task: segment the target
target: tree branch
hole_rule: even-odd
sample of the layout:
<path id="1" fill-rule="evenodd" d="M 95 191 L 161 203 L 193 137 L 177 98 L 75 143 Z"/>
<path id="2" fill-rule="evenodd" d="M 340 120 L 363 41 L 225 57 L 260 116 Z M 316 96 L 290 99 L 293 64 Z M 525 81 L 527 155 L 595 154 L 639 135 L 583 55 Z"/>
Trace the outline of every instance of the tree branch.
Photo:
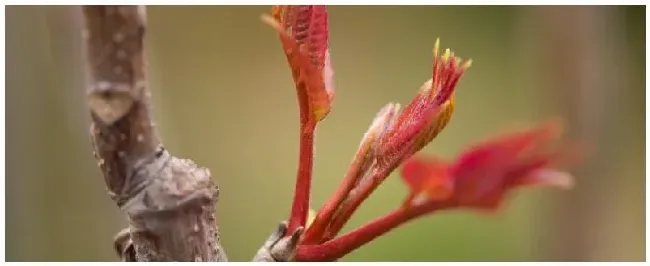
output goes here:
<path id="1" fill-rule="evenodd" d="M 156 133 L 151 115 L 145 67 L 144 40 L 146 21 L 145 6 L 84 6 L 82 10 L 85 21 L 84 37 L 88 78 L 88 102 L 92 116 L 91 135 L 93 140 L 95 157 L 102 172 L 110 195 L 120 208 L 128 215 L 130 226 L 128 230 L 123 230 L 116 238 L 115 248 L 124 261 L 227 261 L 226 256 L 219 242 L 219 232 L 216 223 L 216 204 L 218 196 L 218 186 L 213 183 L 208 169 L 196 166 L 192 161 L 173 157 L 163 148 Z"/>

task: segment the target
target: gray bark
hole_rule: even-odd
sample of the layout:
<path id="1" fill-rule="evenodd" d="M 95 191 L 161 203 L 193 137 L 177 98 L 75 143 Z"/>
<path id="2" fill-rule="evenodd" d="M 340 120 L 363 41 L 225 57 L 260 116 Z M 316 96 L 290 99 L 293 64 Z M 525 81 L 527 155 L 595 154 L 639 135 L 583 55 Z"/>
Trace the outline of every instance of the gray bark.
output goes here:
<path id="1" fill-rule="evenodd" d="M 123 261 L 227 261 L 226 255 L 220 244 L 218 228 L 216 222 L 216 204 L 218 197 L 218 186 L 211 180 L 209 170 L 198 166 L 189 160 L 173 157 L 163 147 L 156 133 L 150 110 L 150 95 L 147 84 L 144 44 L 146 28 L 146 11 L 144 7 L 132 6 L 83 6 L 82 10 L 84 21 L 85 60 L 88 74 L 88 103 L 92 118 L 91 133 L 97 162 L 103 174 L 110 196 L 128 216 L 130 227 L 117 234 L 115 246 Z"/>

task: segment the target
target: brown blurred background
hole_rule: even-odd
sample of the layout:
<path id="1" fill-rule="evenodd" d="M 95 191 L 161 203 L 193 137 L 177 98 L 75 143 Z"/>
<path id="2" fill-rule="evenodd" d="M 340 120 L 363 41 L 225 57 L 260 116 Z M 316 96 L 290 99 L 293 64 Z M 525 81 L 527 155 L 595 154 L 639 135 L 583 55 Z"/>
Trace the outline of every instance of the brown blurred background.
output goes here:
<path id="1" fill-rule="evenodd" d="M 431 49 L 436 37 L 462 57 L 475 60 L 459 85 L 457 109 L 450 125 L 424 152 L 451 157 L 466 145 L 513 125 L 528 125 L 557 115 L 567 118 L 570 135 L 596 144 L 588 161 L 574 171 L 579 183 L 573 191 L 534 190 L 518 192 L 507 207 L 492 217 L 465 211 L 441 213 L 414 221 L 380 238 L 346 257 L 345 261 L 546 261 L 552 260 L 623 261 L 644 260 L 645 242 L 644 116 L 645 82 L 645 7 L 563 7 L 335 6 L 330 8 L 331 49 L 337 93 L 333 111 L 318 129 L 313 200 L 313 208 L 318 208 L 338 184 L 366 128 L 379 108 L 389 101 L 407 103 L 430 74 Z M 167 148 L 177 156 L 190 158 L 210 169 L 221 188 L 219 210 L 222 239 L 231 261 L 247 261 L 289 211 L 297 160 L 298 113 L 292 80 L 276 34 L 259 20 L 260 14 L 269 12 L 269 7 L 148 7 L 148 54 L 156 120 Z M 6 258 L 11 261 L 114 261 L 112 236 L 127 223 L 108 195 L 91 153 L 81 65 L 80 19 L 77 7 L 6 7 L 6 97 L 7 101 Z M 359 209 L 348 229 L 397 207 L 406 190 L 395 174 Z"/>

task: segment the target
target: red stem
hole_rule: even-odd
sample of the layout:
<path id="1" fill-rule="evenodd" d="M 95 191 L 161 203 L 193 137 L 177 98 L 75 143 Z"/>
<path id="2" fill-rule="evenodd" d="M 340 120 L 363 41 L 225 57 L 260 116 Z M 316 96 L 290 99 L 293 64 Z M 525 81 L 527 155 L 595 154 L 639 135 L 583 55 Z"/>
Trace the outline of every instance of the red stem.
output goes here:
<path id="1" fill-rule="evenodd" d="M 409 221 L 415 218 L 431 213 L 436 210 L 451 207 L 454 203 L 448 202 L 427 201 L 427 202 L 407 207 L 401 207 L 354 230 L 344 235 L 319 245 L 302 245 L 298 246 L 296 256 L 296 261 L 334 261 L 344 256 L 376 238 Z"/>
<path id="2" fill-rule="evenodd" d="M 358 189 L 360 190 L 349 198 L 349 203 L 342 207 L 332 222 L 331 222 L 324 235 L 325 240 L 331 239 L 338 234 L 338 233 L 351 217 L 352 215 L 361 204 L 378 186 L 389 175 L 392 170 L 381 170 L 373 173 L 370 180 Z"/>
<path id="3" fill-rule="evenodd" d="M 342 182 L 338 187 L 334 194 L 328 199 L 322 208 L 318 213 L 311 226 L 305 231 L 301 244 L 315 244 L 320 241 L 335 212 L 354 187 L 359 177 L 361 170 L 366 159 L 367 152 L 362 151 L 369 147 L 360 147 L 360 148 L 344 177 Z"/>
<path id="4" fill-rule="evenodd" d="M 287 233 L 288 236 L 293 233 L 299 226 L 305 226 L 307 219 L 309 207 L 312 170 L 313 166 L 313 155 L 314 135 L 316 124 L 312 122 L 302 123 L 301 120 L 299 162 L 296 180 L 294 195 Z M 301 109 L 301 116 L 303 112 Z"/>

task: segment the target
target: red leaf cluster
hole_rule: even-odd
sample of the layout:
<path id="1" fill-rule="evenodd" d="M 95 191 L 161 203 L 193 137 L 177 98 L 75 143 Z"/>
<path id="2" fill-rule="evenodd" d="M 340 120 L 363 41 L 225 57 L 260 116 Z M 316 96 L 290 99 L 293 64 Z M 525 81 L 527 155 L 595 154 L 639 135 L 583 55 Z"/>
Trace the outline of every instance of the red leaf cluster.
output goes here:
<path id="1" fill-rule="evenodd" d="M 366 133 L 340 185 L 315 216 L 314 221 L 307 225 L 312 174 L 314 133 L 317 123 L 329 115 L 334 95 L 328 40 L 329 36 L 327 10 L 325 6 L 273 6 L 271 15 L 262 18 L 278 32 L 294 80 L 300 109 L 300 155 L 292 208 L 286 235 L 300 234 L 300 228 L 306 228 L 297 243 L 294 259 L 298 261 L 333 261 L 412 219 L 444 209 L 463 207 L 487 210 L 497 209 L 511 190 L 522 186 L 547 185 L 570 187 L 573 182 L 569 174 L 556 170 L 568 163 L 574 156 L 568 146 L 557 146 L 561 131 L 559 123 L 547 123 L 531 129 L 507 133 L 467 148 L 455 160 L 446 160 L 432 156 L 413 156 L 435 138 L 449 123 L 455 107 L 455 92 L 459 81 L 471 64 L 471 60 L 463 61 L 448 49 L 441 53 L 438 39 L 435 44 L 431 76 L 401 113 L 399 104 L 389 103 L 378 113 Z M 402 178 L 410 190 L 404 202 L 391 212 L 342 235 L 340 231 L 357 209 L 378 186 L 400 165 Z"/>

